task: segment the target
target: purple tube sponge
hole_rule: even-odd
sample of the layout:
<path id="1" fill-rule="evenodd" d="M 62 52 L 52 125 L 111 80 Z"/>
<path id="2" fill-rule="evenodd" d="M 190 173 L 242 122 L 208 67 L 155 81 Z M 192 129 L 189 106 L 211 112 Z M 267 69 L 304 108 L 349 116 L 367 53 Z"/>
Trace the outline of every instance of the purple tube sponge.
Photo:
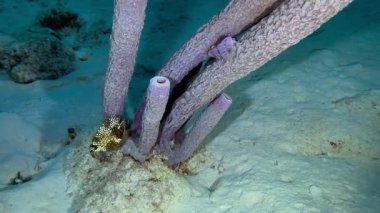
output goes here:
<path id="1" fill-rule="evenodd" d="M 183 161 L 187 159 L 192 155 L 199 145 L 205 138 L 213 129 L 217 124 L 227 110 L 230 106 L 232 102 L 231 98 L 226 94 L 223 93 L 213 100 L 202 113 L 190 131 L 185 137 L 183 141 L 179 146 L 175 148 L 171 155 L 169 157 L 167 163 L 170 166 L 174 166 Z"/>
<path id="2" fill-rule="evenodd" d="M 109 57 L 109 63 L 105 82 L 103 103 L 104 107 L 104 113 L 106 118 L 115 117 L 121 117 L 123 113 L 124 109 L 125 96 L 126 96 L 133 71 L 134 68 L 136 55 L 145 16 L 145 11 L 147 0 L 115 0 L 113 26 L 111 37 L 111 47 Z"/>
<path id="3" fill-rule="evenodd" d="M 138 145 L 140 153 L 143 155 L 149 155 L 152 148 L 155 145 L 159 131 L 160 126 L 160 122 L 165 111 L 166 105 L 169 97 L 170 87 L 170 83 L 169 79 L 160 76 L 156 76 L 150 80 L 150 82 L 147 94 L 147 100 L 143 114 L 142 119 L 142 129 L 140 137 L 139 145 Z"/>

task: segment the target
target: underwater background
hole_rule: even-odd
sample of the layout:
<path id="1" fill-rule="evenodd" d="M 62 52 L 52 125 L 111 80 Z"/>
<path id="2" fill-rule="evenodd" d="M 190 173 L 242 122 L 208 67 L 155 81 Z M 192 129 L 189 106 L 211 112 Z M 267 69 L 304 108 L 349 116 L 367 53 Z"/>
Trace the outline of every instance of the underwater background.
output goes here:
<path id="1" fill-rule="evenodd" d="M 0 212 L 244 212 L 379 212 L 380 202 L 380 0 L 356 0 L 315 32 L 256 71 L 228 87 L 226 91 L 233 100 L 232 106 L 195 155 L 188 162 L 190 173 L 185 175 L 168 169 L 158 161 L 142 165 L 120 156 L 105 165 L 95 161 L 88 153 L 88 146 L 103 117 L 102 108 L 102 92 L 107 64 L 113 12 L 113 0 L 0 0 Z M 174 52 L 201 26 L 228 4 L 228 0 L 149 0 L 136 64 L 127 99 L 125 114 L 132 119 L 149 82 Z"/>

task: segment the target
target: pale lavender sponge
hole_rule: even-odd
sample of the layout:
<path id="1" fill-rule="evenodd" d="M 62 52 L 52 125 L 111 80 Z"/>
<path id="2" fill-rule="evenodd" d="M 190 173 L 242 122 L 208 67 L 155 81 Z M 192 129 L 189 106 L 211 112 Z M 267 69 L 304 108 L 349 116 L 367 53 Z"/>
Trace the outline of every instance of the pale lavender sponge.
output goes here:
<path id="1" fill-rule="evenodd" d="M 320 0 L 316 1 L 302 0 L 288 0 L 283 2 L 267 16 L 245 33 L 239 41 L 235 42 L 229 54 L 226 58 L 215 62 L 206 68 L 189 86 L 184 94 L 176 100 L 169 115 L 165 121 L 161 135 L 160 142 L 160 147 L 164 153 L 170 152 L 168 143 L 173 139 L 175 134 L 200 106 L 208 102 L 212 99 L 230 84 L 254 71 L 289 47 L 295 44 L 305 37 L 309 35 L 317 29 L 352 1 L 353 0 Z"/>
<path id="2" fill-rule="evenodd" d="M 142 118 L 142 128 L 138 146 L 141 154 L 148 156 L 153 146 L 155 145 L 159 131 L 160 126 L 160 122 L 165 111 L 166 105 L 169 97 L 170 87 L 170 82 L 167 78 L 160 76 L 156 76 L 150 80 L 149 88 L 148 89 L 146 103 Z"/>
<path id="3" fill-rule="evenodd" d="M 227 57 L 227 56 L 232 48 L 235 41 L 232 37 L 228 36 L 226 37 L 214 47 L 210 50 L 208 52 L 208 56 L 215 58 L 216 60 L 220 60 Z"/>
<path id="4" fill-rule="evenodd" d="M 199 145 L 205 138 L 213 129 L 217 124 L 230 106 L 232 102 L 231 98 L 226 94 L 223 93 L 213 100 L 202 113 L 182 142 L 179 146 L 175 148 L 171 155 L 169 157 L 167 163 L 170 166 L 174 166 L 183 161 L 187 159 L 192 155 Z"/>
<path id="5" fill-rule="evenodd" d="M 113 26 L 111 37 L 111 47 L 109 57 L 109 62 L 104 89 L 104 96 L 103 101 L 105 117 L 121 117 L 123 113 L 125 99 L 129 86 L 134 67 L 137 50 L 144 22 L 147 0 L 115 0 Z"/>

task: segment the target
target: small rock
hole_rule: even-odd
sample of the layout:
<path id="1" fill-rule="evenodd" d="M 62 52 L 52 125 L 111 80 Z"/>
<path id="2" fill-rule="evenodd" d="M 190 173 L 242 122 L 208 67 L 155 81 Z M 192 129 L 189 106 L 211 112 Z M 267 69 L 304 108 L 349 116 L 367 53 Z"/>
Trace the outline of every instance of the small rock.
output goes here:
<path id="1" fill-rule="evenodd" d="M 286 174 L 282 174 L 280 177 L 280 180 L 285 183 L 292 183 L 294 180 L 295 179 L 291 176 Z"/>
<path id="2" fill-rule="evenodd" d="M 322 190 L 318 187 L 314 185 L 311 185 L 309 189 L 309 191 L 313 197 L 320 197 Z"/>

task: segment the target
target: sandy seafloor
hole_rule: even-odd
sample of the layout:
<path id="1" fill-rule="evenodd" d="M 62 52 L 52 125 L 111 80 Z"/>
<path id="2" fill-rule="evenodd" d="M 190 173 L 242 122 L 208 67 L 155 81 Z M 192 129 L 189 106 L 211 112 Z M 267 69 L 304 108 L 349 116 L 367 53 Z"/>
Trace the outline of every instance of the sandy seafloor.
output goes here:
<path id="1" fill-rule="evenodd" d="M 87 197 L 78 198 L 83 192 L 75 194 L 75 190 L 88 189 L 84 167 L 94 167 L 98 164 L 83 156 L 88 155 L 86 148 L 93 132 L 102 119 L 101 100 L 102 88 L 108 57 L 108 44 L 88 45 L 84 42 L 78 54 L 87 55 L 88 61 L 77 61 L 75 71 L 57 80 L 45 80 L 23 85 L 15 83 L 4 73 L 0 77 L 0 212 L 24 213 L 31 212 L 86 212 L 103 212 L 112 212 L 115 205 L 123 206 L 117 212 L 333 212 L 380 212 L 380 2 L 375 0 L 357 0 L 316 32 L 247 77 L 230 86 L 226 91 L 233 99 L 233 105 L 213 132 L 205 141 L 205 145 L 195 157 L 195 174 L 185 177 L 178 175 L 172 180 L 177 188 L 171 192 L 156 190 L 149 196 L 142 196 L 132 201 L 115 199 L 111 202 L 93 203 L 91 208 L 84 208 Z M 126 114 L 131 117 L 146 87 L 148 81 L 178 47 L 200 26 L 226 5 L 226 0 L 196 0 L 188 1 L 166 0 L 150 0 L 135 72 L 128 98 Z M 26 30 L 40 12 L 56 7 L 57 1 L 12 1 L 0 0 L 0 40 Z M 78 13 L 87 24 L 103 19 L 110 26 L 112 14 L 112 0 L 58 1 L 65 8 Z M 18 171 L 33 178 L 27 182 L 10 186 L 9 181 Z M 66 145 L 68 127 L 75 127 L 79 136 L 70 145 Z M 149 206 L 150 199 L 159 197 L 166 192 L 166 204 Z M 124 181 L 123 187 L 132 188 L 138 193 L 144 187 L 132 181 Z M 97 196 L 108 196 L 106 189 Z M 82 165 L 76 171 L 74 164 Z M 140 179 L 138 175 L 127 180 Z M 71 39 L 67 38 L 65 42 L 70 45 Z M 124 180 L 122 174 L 117 181 Z M 112 171 L 120 175 L 120 171 Z"/>

